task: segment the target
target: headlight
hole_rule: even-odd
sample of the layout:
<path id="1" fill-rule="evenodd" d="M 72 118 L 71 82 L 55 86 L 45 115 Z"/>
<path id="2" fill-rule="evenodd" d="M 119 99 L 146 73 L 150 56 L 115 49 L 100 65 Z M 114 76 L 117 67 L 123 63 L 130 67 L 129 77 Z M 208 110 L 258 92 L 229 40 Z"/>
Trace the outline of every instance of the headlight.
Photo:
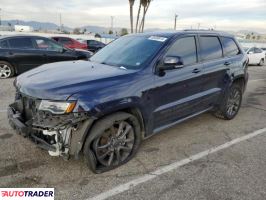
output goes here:
<path id="1" fill-rule="evenodd" d="M 39 106 L 39 110 L 45 111 L 49 111 L 53 113 L 54 114 L 61 114 L 68 113 L 72 112 L 76 104 L 76 102 L 64 102 L 56 101 L 42 100 Z"/>

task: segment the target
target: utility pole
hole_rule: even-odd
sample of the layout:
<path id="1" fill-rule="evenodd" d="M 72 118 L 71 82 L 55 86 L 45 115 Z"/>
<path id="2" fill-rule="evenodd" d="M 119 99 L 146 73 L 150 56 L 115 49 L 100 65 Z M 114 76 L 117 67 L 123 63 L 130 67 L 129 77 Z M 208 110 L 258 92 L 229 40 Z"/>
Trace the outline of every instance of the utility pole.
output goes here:
<path id="1" fill-rule="evenodd" d="M 2 24 L 1 17 L 1 13 L 2 9 L 0 7 L 0 27 Z"/>
<path id="2" fill-rule="evenodd" d="M 111 31 L 114 33 L 113 29 L 114 25 L 114 16 L 111 16 Z"/>
<path id="3" fill-rule="evenodd" d="M 175 19 L 174 30 L 176 30 L 177 19 L 178 15 L 176 13 L 175 15 Z"/>
<path id="4" fill-rule="evenodd" d="M 60 32 L 62 32 L 62 20 L 61 13 L 59 13 L 60 26 Z"/>
<path id="5" fill-rule="evenodd" d="M 199 22 L 198 25 L 198 31 L 199 29 L 201 24 Z"/>

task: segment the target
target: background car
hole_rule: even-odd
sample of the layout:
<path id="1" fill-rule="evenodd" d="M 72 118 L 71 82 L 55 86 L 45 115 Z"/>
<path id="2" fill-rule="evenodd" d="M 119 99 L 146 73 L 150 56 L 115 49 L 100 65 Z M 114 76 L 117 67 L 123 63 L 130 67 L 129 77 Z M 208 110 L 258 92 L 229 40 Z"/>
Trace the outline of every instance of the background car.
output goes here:
<path id="1" fill-rule="evenodd" d="M 106 46 L 107 45 L 99 41 L 93 40 L 85 40 L 86 44 L 87 44 L 88 48 L 89 51 L 96 52 L 102 48 Z"/>
<path id="2" fill-rule="evenodd" d="M 81 50 L 81 51 L 74 50 L 66 48 L 61 45 L 55 41 L 44 37 L 34 36 L 4 36 L 0 38 L 0 78 L 8 78 L 34 68 L 43 64 L 62 61 L 85 59 L 87 59 L 93 54 L 90 52 Z"/>
<path id="3" fill-rule="evenodd" d="M 79 42 L 79 41 L 72 38 L 66 37 L 52 37 L 52 39 L 53 39 L 61 44 L 65 47 L 72 49 L 79 49 L 88 50 L 88 48 L 87 44 Z"/>
<path id="4" fill-rule="evenodd" d="M 253 64 L 261 66 L 264 64 L 265 60 L 265 53 L 262 49 L 255 47 L 251 47 L 253 48 L 245 48 L 245 50 L 248 55 L 249 60 L 249 64 Z"/>

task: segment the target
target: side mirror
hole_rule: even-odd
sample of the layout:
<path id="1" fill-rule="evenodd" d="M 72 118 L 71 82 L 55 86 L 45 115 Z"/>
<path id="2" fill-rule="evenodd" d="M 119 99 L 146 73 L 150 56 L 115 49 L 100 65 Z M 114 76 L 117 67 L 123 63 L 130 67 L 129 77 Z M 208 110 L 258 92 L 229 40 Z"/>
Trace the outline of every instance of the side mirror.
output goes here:
<path id="1" fill-rule="evenodd" d="M 163 62 L 163 66 L 160 67 L 160 70 L 169 70 L 178 69 L 183 67 L 183 62 L 181 58 L 182 57 L 176 56 L 169 56 L 165 57 L 165 58 Z"/>

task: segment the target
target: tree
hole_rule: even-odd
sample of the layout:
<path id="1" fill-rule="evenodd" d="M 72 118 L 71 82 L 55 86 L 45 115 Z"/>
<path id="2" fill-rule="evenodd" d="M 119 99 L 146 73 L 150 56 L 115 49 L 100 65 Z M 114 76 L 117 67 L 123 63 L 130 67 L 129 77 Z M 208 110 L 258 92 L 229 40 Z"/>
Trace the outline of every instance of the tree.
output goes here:
<path id="1" fill-rule="evenodd" d="M 109 30 L 108 34 L 112 35 L 113 33 L 113 31 L 111 30 Z"/>
<path id="2" fill-rule="evenodd" d="M 138 28 L 140 16 L 141 8 L 142 4 L 142 0 L 140 0 L 139 3 L 139 5 L 137 17 L 135 29 L 135 33 L 139 32 L 138 31 Z"/>
<path id="3" fill-rule="evenodd" d="M 98 33 L 96 33 L 95 36 L 95 38 L 101 38 L 101 35 Z"/>
<path id="4" fill-rule="evenodd" d="M 133 33 L 133 8 L 135 0 L 129 0 L 130 12 L 130 21 L 131 29 L 131 33 Z"/>
<path id="5" fill-rule="evenodd" d="M 126 28 L 122 28 L 120 34 L 122 36 L 127 35 L 128 34 L 128 30 Z"/>
<path id="6" fill-rule="evenodd" d="M 141 2 L 143 9 L 143 13 L 141 22 L 139 26 L 139 32 L 143 32 L 144 30 L 145 20 L 148 9 L 152 0 L 142 0 Z"/>
<path id="7" fill-rule="evenodd" d="M 74 28 L 73 33 L 76 34 L 80 34 L 80 28 Z"/>

